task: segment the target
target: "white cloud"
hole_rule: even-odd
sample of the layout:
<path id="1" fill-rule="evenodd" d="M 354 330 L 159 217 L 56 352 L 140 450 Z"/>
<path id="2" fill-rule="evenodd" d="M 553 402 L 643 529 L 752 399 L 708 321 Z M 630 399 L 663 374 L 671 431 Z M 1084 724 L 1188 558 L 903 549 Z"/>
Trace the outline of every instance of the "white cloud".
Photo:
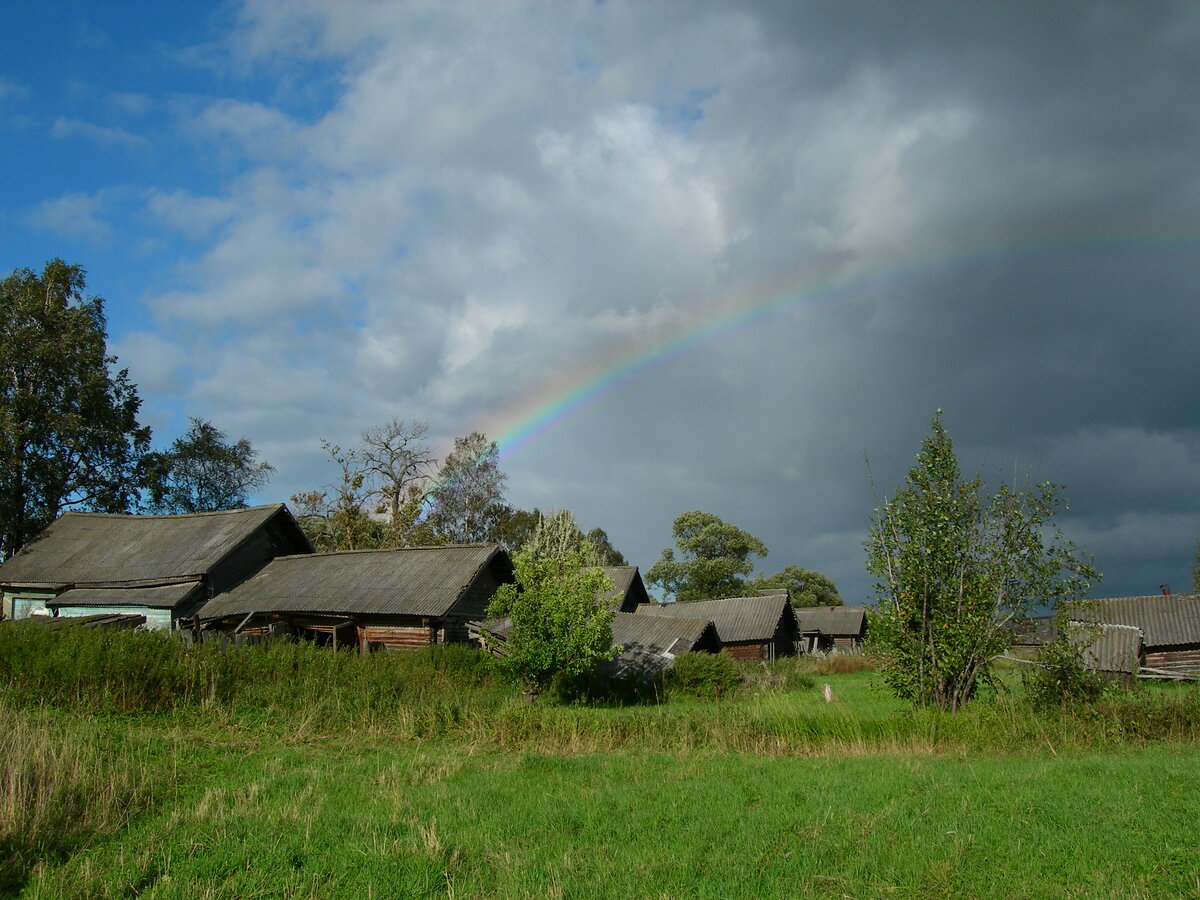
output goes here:
<path id="1" fill-rule="evenodd" d="M 109 192 L 102 191 L 95 194 L 69 193 L 38 204 L 28 218 L 34 227 L 51 231 L 66 238 L 85 241 L 98 245 L 108 242 L 114 237 L 113 227 L 104 217 L 111 196 Z"/>
<path id="2" fill-rule="evenodd" d="M 144 139 L 120 127 L 98 125 L 87 121 L 59 116 L 53 120 L 49 132 L 51 137 L 59 140 L 80 137 L 105 147 L 118 146 L 129 148 L 134 148 L 144 144 Z"/>

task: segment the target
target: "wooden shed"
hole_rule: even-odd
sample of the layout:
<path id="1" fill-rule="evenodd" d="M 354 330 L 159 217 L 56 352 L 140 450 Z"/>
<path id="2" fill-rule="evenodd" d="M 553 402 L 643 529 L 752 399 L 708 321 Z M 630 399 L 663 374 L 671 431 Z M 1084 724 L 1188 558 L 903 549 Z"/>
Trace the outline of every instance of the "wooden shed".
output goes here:
<path id="1" fill-rule="evenodd" d="M 199 612 L 205 629 L 234 634 L 286 629 L 336 645 L 352 644 L 361 649 L 401 650 L 441 643 L 467 642 L 468 623 L 481 621 L 498 586 L 515 580 L 511 560 L 499 544 L 487 544 L 322 553 L 278 558 L 237 588 L 209 601 Z"/>
<path id="2" fill-rule="evenodd" d="M 641 615 L 707 620 L 713 622 L 723 650 L 738 659 L 767 660 L 796 654 L 799 635 L 795 614 L 786 594 L 774 594 L 665 604 L 653 603 L 639 605 L 636 614 Z"/>
<path id="3" fill-rule="evenodd" d="M 1200 672 L 1200 594 L 1190 593 L 1100 599 L 1081 604 L 1071 611 L 1072 618 L 1083 621 L 1136 627 L 1142 632 L 1144 649 L 1144 665 L 1149 668 L 1184 674 Z"/>
<path id="4" fill-rule="evenodd" d="M 844 606 L 801 607 L 795 610 L 800 636 L 800 651 L 804 653 L 823 652 L 849 652 L 861 647 L 866 635 L 867 625 L 866 611 L 863 607 Z"/>
<path id="5" fill-rule="evenodd" d="M 23 618 L 38 611 L 60 616 L 112 614 L 145 615 L 146 627 L 167 630 L 194 613 L 206 600 L 241 583 L 277 555 L 312 552 L 311 546 L 285 505 L 277 504 L 232 510 L 168 516 L 149 516 L 67 512 L 0 567 L 4 617 Z"/>

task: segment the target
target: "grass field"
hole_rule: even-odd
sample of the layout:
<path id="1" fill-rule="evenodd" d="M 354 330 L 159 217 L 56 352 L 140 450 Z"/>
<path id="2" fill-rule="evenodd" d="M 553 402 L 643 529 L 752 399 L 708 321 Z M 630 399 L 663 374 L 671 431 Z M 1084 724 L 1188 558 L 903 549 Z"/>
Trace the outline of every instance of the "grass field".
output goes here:
<path id="1" fill-rule="evenodd" d="M 63 689 L 53 704 L 37 703 L 3 681 L 7 806 L 0 806 L 7 894 L 29 898 L 710 897 L 1200 897 L 1200 697 L 1190 688 L 1156 689 L 1082 709 L 1035 715 L 1016 696 L 989 699 L 954 717 L 909 709 L 886 696 L 872 672 L 811 675 L 753 688 L 719 703 L 676 697 L 656 705 L 613 707 L 524 706 L 515 688 L 493 681 L 475 658 L 401 661 L 410 683 L 377 706 L 306 700 L 308 676 L 215 699 L 196 695 L 186 703 L 106 704 L 95 691 Z M 238 666 L 280 667 L 266 656 L 236 660 Z M 456 671 L 474 680 L 469 689 L 456 689 Z M 833 704 L 821 698 L 825 682 L 834 690 Z M 345 670 L 343 683 L 366 676 Z"/>

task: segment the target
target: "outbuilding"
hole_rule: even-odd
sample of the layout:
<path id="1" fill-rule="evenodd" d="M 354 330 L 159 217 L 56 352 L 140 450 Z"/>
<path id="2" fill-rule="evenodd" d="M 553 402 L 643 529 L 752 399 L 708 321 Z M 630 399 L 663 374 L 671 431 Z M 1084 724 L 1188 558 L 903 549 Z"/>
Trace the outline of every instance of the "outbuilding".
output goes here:
<path id="1" fill-rule="evenodd" d="M 852 652 L 860 648 L 866 636 L 867 626 L 866 610 L 862 607 L 844 606 L 801 607 L 795 610 L 800 636 L 801 653 L 824 652 Z"/>

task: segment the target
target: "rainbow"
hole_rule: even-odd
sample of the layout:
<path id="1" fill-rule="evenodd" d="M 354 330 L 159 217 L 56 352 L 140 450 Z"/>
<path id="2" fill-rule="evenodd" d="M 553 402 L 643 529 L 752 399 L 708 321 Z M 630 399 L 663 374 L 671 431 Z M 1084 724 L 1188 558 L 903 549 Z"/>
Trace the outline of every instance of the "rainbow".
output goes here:
<path id="1" fill-rule="evenodd" d="M 1184 246 L 1194 253 L 1195 235 L 1165 237 L 1094 235 L 980 248 L 814 278 L 781 287 L 765 285 L 703 305 L 703 311 L 679 323 L 664 339 L 623 347 L 580 368 L 563 384 L 561 379 L 549 380 L 490 419 L 480 430 L 495 436 L 502 460 L 511 458 L 583 413 L 636 382 L 717 341 L 776 320 L 859 298 L 916 278 L 982 266 L 1004 259 L 1050 256 L 1081 251 L 1101 251 L 1110 255 L 1154 248 Z"/>

